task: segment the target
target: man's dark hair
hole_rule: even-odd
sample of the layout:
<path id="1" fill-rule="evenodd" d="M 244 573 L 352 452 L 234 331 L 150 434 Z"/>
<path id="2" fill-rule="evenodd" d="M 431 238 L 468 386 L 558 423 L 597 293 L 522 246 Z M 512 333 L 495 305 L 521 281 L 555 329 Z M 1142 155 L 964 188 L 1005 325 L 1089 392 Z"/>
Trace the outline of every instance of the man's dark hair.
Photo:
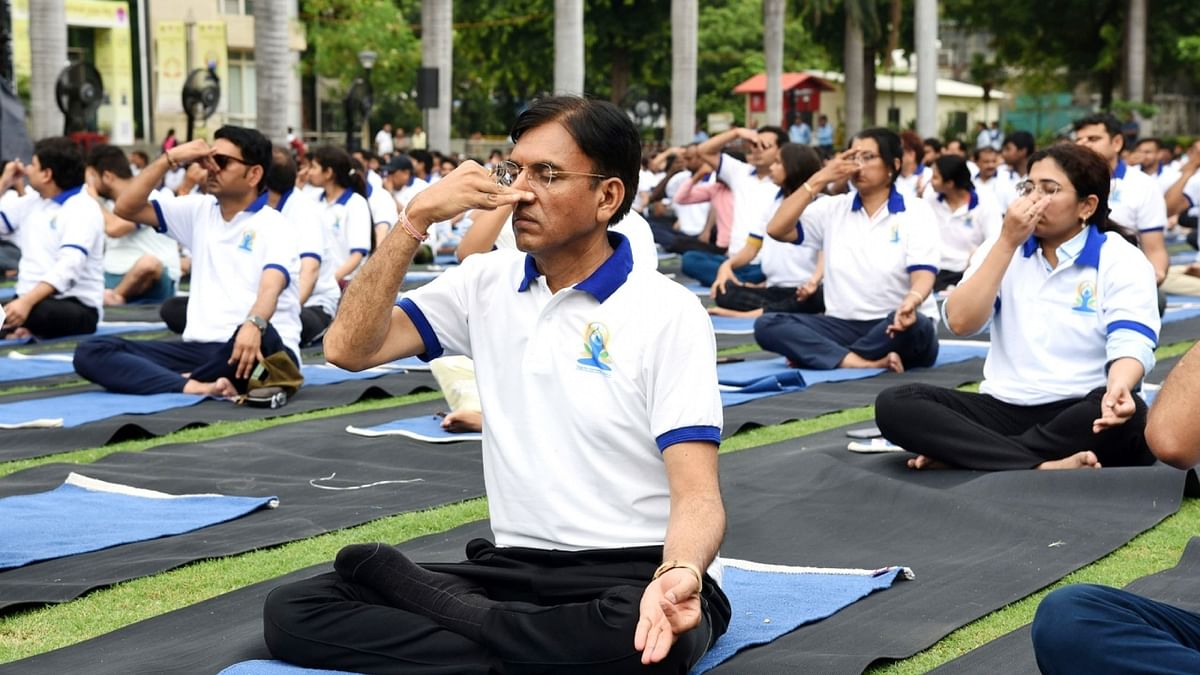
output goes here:
<path id="1" fill-rule="evenodd" d="M 267 189 L 278 194 L 282 194 L 294 189 L 298 171 L 297 164 L 291 153 L 281 148 L 274 148 L 272 155 L 272 162 L 265 180 Z"/>
<path id="2" fill-rule="evenodd" d="M 146 152 L 139 150 L 135 150 L 130 153 L 130 158 L 137 157 L 142 159 L 145 164 L 149 164 L 150 159 L 149 156 Z"/>
<path id="3" fill-rule="evenodd" d="M 586 156 L 593 161 L 592 172 L 621 179 L 625 189 L 624 199 L 609 221 L 610 226 L 620 221 L 628 212 L 637 191 L 641 149 L 641 140 L 638 131 L 624 111 L 612 103 L 572 96 L 556 96 L 538 100 L 519 116 L 509 133 L 515 143 L 526 132 L 552 122 L 561 124 Z M 593 188 L 603 179 L 592 179 Z"/>
<path id="4" fill-rule="evenodd" d="M 952 145 L 957 145 L 958 149 L 965 155 L 966 151 L 966 147 L 961 139 L 955 138 L 951 138 L 946 141 L 945 149 L 949 151 Z"/>
<path id="5" fill-rule="evenodd" d="M 1144 137 L 1139 139 L 1131 146 L 1135 148 L 1143 144 L 1148 143 L 1154 144 L 1156 152 L 1164 148 L 1164 146 L 1160 138 L 1156 137 Z"/>
<path id="6" fill-rule="evenodd" d="M 37 157 L 41 168 L 51 170 L 53 183 L 61 190 L 65 191 L 81 186 L 85 179 L 85 166 L 82 153 L 78 145 L 68 137 L 50 137 L 39 140 L 34 146 L 32 154 Z"/>
<path id="7" fill-rule="evenodd" d="M 957 188 L 963 190 L 974 190 L 974 185 L 971 179 L 970 171 L 965 159 L 957 155 L 947 154 L 939 157 L 934 161 L 934 165 L 937 169 L 943 181 L 951 183 Z"/>
<path id="8" fill-rule="evenodd" d="M 983 154 L 988 153 L 996 154 L 999 152 L 991 145 L 982 147 L 976 149 L 973 153 L 974 160 L 978 163 Z"/>
<path id="9" fill-rule="evenodd" d="M 776 143 L 777 147 L 782 147 L 790 141 L 790 136 L 784 129 L 778 126 L 770 125 L 764 125 L 757 129 L 757 134 L 769 133 L 774 134 L 777 140 Z"/>
<path id="10" fill-rule="evenodd" d="M 880 156 L 888 168 L 891 179 L 889 183 L 894 184 L 899 174 L 903 151 L 900 136 L 888 128 L 876 127 L 861 131 L 854 137 L 860 139 L 871 139 L 877 143 Z"/>
<path id="11" fill-rule="evenodd" d="M 942 150 L 942 144 L 940 140 L 934 137 L 930 137 L 923 140 L 923 145 L 927 146 L 931 148 L 936 152 L 940 153 Z"/>
<path id="12" fill-rule="evenodd" d="M 260 193 L 266 189 L 265 177 L 269 173 L 272 154 L 272 144 L 264 135 L 254 129 L 229 125 L 225 125 L 217 130 L 214 135 L 214 139 L 225 139 L 240 149 L 242 153 L 242 160 L 247 167 L 258 166 L 262 168 L 264 179 L 259 181 L 257 188 Z"/>
<path id="13" fill-rule="evenodd" d="M 92 147 L 86 161 L 86 166 L 92 168 L 99 173 L 110 172 L 119 178 L 124 179 L 132 178 L 132 174 L 127 157 L 121 149 L 112 145 L 102 144 Z"/>
<path id="14" fill-rule="evenodd" d="M 1075 120 L 1073 127 L 1076 132 L 1087 126 L 1098 125 L 1103 125 L 1110 138 L 1121 134 L 1121 122 L 1113 115 L 1109 113 L 1094 113 Z"/>
<path id="15" fill-rule="evenodd" d="M 1016 149 L 1025 151 L 1027 156 L 1031 156 L 1036 150 L 1036 142 L 1032 133 L 1024 130 L 1020 130 L 1012 132 L 1005 138 L 1004 145 L 1012 144 Z"/>

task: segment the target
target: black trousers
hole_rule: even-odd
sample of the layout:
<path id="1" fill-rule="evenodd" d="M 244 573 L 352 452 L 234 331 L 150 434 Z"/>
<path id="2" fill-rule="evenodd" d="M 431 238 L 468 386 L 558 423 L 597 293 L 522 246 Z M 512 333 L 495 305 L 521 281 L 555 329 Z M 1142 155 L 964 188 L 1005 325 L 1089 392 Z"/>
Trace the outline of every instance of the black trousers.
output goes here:
<path id="1" fill-rule="evenodd" d="M 933 288 L 934 292 L 939 292 L 944 290 L 951 285 L 956 285 L 962 280 L 965 270 L 954 271 L 952 270 L 939 270 L 935 278 L 935 282 Z"/>
<path id="2" fill-rule="evenodd" d="M 302 308 L 300 315 L 302 327 L 300 342 L 300 347 L 309 347 L 322 338 L 332 321 L 332 317 L 322 308 L 314 306 L 307 306 Z"/>
<path id="3" fill-rule="evenodd" d="M 23 326 L 37 337 L 45 339 L 95 333 L 100 317 L 97 309 L 86 305 L 73 296 L 64 298 L 46 298 L 32 308 Z"/>
<path id="4" fill-rule="evenodd" d="M 678 639 L 663 662 L 645 667 L 633 645 L 643 591 L 661 559 L 662 547 L 570 552 L 498 547 L 481 538 L 466 545 L 468 561 L 456 564 L 426 564 L 427 569 L 454 574 L 477 585 L 480 592 L 503 604 L 488 614 L 483 632 L 487 643 L 477 643 L 420 615 L 389 606 L 375 591 L 331 573 L 274 589 L 267 598 L 264 611 L 264 637 L 273 656 L 298 665 L 367 673 L 461 674 L 488 673 L 686 673 L 728 626 L 730 603 L 713 580 L 705 577 L 701 624 Z"/>
<path id="5" fill-rule="evenodd" d="M 727 282 L 725 292 L 719 292 L 715 300 L 716 306 L 737 311 L 749 311 L 762 308 L 765 312 L 797 312 L 813 314 L 824 313 L 823 286 L 803 301 L 796 300 L 796 287 L 768 287 L 743 286 Z"/>
<path id="6" fill-rule="evenodd" d="M 878 395 L 876 402 L 876 424 L 887 439 L 909 451 L 964 468 L 986 470 L 1030 469 L 1045 461 L 1061 459 L 1081 451 L 1094 450 L 1102 466 L 1139 466 L 1153 464 L 1155 459 L 1145 442 L 1146 404 L 1135 394 L 1136 412 L 1125 424 L 1097 433 L 1092 432 L 1093 421 L 1101 416 L 1101 404 L 1106 388 L 1097 388 L 1081 398 L 1030 406 L 1013 405 L 983 394 L 946 389 L 923 384 L 911 384 L 889 388 Z"/>
<path id="7" fill-rule="evenodd" d="M 186 327 L 187 319 L 188 296 L 175 296 L 164 301 L 160 309 L 160 316 L 167 326 L 169 330 L 177 334 L 182 334 Z"/>

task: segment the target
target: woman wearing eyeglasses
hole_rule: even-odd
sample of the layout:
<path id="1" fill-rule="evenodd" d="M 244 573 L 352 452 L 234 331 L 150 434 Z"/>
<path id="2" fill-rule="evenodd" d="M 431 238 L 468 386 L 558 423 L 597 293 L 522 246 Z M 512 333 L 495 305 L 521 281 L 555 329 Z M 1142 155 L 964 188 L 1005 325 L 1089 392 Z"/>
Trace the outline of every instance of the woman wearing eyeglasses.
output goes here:
<path id="1" fill-rule="evenodd" d="M 961 280 L 972 253 L 985 241 L 996 236 L 1001 229 L 1002 221 L 999 209 L 989 191 L 976 192 L 966 160 L 960 156 L 944 154 L 936 159 L 932 168 L 930 188 L 924 195 L 937 217 L 942 243 L 940 268 L 935 280 L 934 291 L 941 291 Z"/>
<path id="2" fill-rule="evenodd" d="M 923 200 L 903 197 L 894 186 L 902 162 L 900 137 L 888 129 L 869 129 L 858 134 L 849 150 L 837 156 L 783 201 L 766 227 L 769 235 L 778 241 L 800 243 L 823 251 L 825 315 L 775 312 L 765 314 L 755 322 L 755 338 L 763 348 L 785 355 L 797 367 L 817 369 L 852 368 L 887 368 L 895 371 L 932 365 L 937 355 L 936 304 L 930 296 L 940 256 L 940 240 L 934 215 Z M 820 185 L 852 179 L 856 193 L 815 200 Z"/>
<path id="3" fill-rule="evenodd" d="M 364 174 L 352 169 L 351 157 L 342 148 L 326 145 L 318 148 L 313 152 L 308 177 L 309 183 L 324 190 L 320 198 L 323 222 L 327 236 L 332 236 L 334 243 L 330 248 L 335 278 L 343 288 L 373 248 L 372 241 L 373 220 L 367 199 L 367 190 Z"/>
<path id="4" fill-rule="evenodd" d="M 1032 155 L 1028 180 L 1018 186 L 1019 199 L 1009 207 L 1000 236 L 979 248 L 963 280 L 944 303 L 943 312 L 948 327 L 955 335 L 973 335 L 991 327 L 992 341 L 979 394 L 917 384 L 895 387 L 881 392 L 876 403 L 877 425 L 890 441 L 918 455 L 907 462 L 914 469 L 945 465 L 984 470 L 1076 468 L 1151 464 L 1154 460 L 1144 440 L 1146 405 L 1137 393 L 1144 374 L 1152 368 L 1159 329 L 1154 272 L 1148 260 L 1107 220 L 1110 172 L 1104 160 L 1092 150 L 1074 145 L 1055 145 Z"/>

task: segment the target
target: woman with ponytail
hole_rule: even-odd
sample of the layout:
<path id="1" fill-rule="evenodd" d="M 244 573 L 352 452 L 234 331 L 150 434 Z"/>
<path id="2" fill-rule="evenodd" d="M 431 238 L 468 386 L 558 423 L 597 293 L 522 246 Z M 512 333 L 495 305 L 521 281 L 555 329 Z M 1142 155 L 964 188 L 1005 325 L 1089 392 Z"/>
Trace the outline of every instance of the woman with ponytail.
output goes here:
<path id="1" fill-rule="evenodd" d="M 320 200 L 326 235 L 331 237 L 334 243 L 330 248 L 335 277 L 343 288 L 372 249 L 372 219 L 366 196 L 367 192 L 363 171 L 354 169 L 350 155 L 338 147 L 326 145 L 318 148 L 313 152 L 308 177 L 310 184 L 323 190 Z"/>
<path id="2" fill-rule="evenodd" d="M 907 461 L 912 469 L 946 465 L 985 470 L 1146 465 L 1154 462 L 1145 440 L 1146 405 L 1138 394 L 1143 376 L 1152 369 L 1159 328 L 1154 270 L 1143 254 L 1108 220 L 1109 166 L 1098 154 L 1086 147 L 1063 144 L 1037 152 L 1031 157 L 1029 178 L 1017 187 L 1019 198 L 1009 207 L 999 236 L 983 245 L 941 311 L 948 327 L 955 335 L 973 335 L 991 327 L 991 345 L 979 394 L 916 384 L 889 388 L 876 401 L 876 422 L 886 438 L 917 456 Z"/>

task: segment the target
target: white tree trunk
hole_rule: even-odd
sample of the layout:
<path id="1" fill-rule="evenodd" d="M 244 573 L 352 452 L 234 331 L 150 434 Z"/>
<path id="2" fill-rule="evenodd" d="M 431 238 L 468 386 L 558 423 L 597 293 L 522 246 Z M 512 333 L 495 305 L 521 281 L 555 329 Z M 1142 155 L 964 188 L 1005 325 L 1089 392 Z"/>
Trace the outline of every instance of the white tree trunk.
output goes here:
<path id="1" fill-rule="evenodd" d="M 453 0 L 422 0 L 422 61 L 424 66 L 438 68 L 437 107 L 427 111 L 427 149 L 450 152 L 453 67 L 451 25 L 453 13 Z"/>
<path id="2" fill-rule="evenodd" d="M 584 91 L 585 63 L 584 48 L 584 0 L 555 0 L 554 40 L 555 50 L 554 77 L 554 94 L 559 95 L 582 95 Z"/>
<path id="3" fill-rule="evenodd" d="M 288 46 L 288 0 L 257 0 L 254 5 L 254 24 L 257 113 L 256 124 L 258 130 L 277 146 L 285 146 L 288 121 L 288 106 L 292 99 L 289 90 L 293 77 L 291 55 Z"/>
<path id="4" fill-rule="evenodd" d="M 672 0 L 671 15 L 672 47 L 671 134 L 671 144 L 677 146 L 687 145 L 693 139 L 696 119 L 698 25 L 698 0 Z"/>
<path id="5" fill-rule="evenodd" d="M 937 87 L 938 65 L 937 51 L 938 17 L 937 0 L 916 0 L 914 16 L 915 42 L 917 61 L 916 75 L 917 81 L 917 132 L 924 138 L 938 136 L 937 103 Z"/>
<path id="6" fill-rule="evenodd" d="M 843 60 L 844 64 L 845 126 L 846 138 L 848 139 L 862 130 L 864 115 L 864 98 L 865 90 L 863 57 L 864 39 L 862 28 L 848 6 L 852 0 L 848 0 L 847 4 Z"/>
<path id="7" fill-rule="evenodd" d="M 1128 100 L 1141 103 L 1146 102 L 1146 41 L 1148 0 L 1129 0 L 1126 28 L 1126 51 L 1125 74 L 1126 96 Z"/>
<path id="8" fill-rule="evenodd" d="M 784 42 L 784 22 L 785 0 L 763 0 L 764 30 L 764 44 L 766 71 L 766 124 L 782 125 L 782 90 L 781 86 Z"/>
<path id="9" fill-rule="evenodd" d="M 31 103 L 30 108 L 32 139 L 36 140 L 50 136 L 61 136 L 64 130 L 64 115 L 58 108 L 55 95 L 55 83 L 60 73 L 67 63 L 67 29 L 64 0 L 36 0 L 29 3 L 29 34 L 31 50 Z"/>

